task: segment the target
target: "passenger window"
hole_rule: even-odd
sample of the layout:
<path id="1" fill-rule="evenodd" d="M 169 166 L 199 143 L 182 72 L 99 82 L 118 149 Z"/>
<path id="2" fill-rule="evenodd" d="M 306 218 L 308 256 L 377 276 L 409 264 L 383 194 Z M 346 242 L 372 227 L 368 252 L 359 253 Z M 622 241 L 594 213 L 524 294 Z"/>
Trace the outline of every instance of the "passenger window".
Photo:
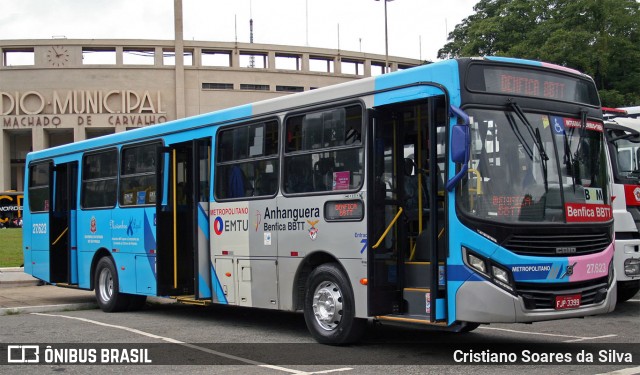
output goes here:
<path id="1" fill-rule="evenodd" d="M 361 138 L 363 117 L 361 106 L 357 105 L 315 112 L 289 117 L 286 122 L 286 152 L 284 162 L 284 188 L 286 193 L 301 193 L 327 191 L 355 190 L 361 187 L 363 180 L 364 155 Z"/>
<path id="2" fill-rule="evenodd" d="M 82 208 L 114 207 L 116 203 L 117 197 L 117 149 L 90 154 L 84 156 L 82 172 L 81 202 Z"/>
<path id="3" fill-rule="evenodd" d="M 32 212 L 44 212 L 49 211 L 50 195 L 50 177 L 51 163 L 47 162 L 33 165 L 30 167 L 29 176 L 29 182 L 28 186 L 29 192 L 29 207 Z"/>
<path id="4" fill-rule="evenodd" d="M 127 147 L 123 147 L 121 154 L 120 185 L 120 206 L 152 205 L 156 203 L 156 167 L 157 149 L 162 145 L 159 143 L 147 144 Z"/>
<path id="5" fill-rule="evenodd" d="M 278 152 L 278 122 L 276 120 L 220 130 L 217 137 L 217 148 L 215 182 L 215 195 L 217 199 L 228 199 L 249 197 L 272 196 L 277 192 L 279 167 Z"/>

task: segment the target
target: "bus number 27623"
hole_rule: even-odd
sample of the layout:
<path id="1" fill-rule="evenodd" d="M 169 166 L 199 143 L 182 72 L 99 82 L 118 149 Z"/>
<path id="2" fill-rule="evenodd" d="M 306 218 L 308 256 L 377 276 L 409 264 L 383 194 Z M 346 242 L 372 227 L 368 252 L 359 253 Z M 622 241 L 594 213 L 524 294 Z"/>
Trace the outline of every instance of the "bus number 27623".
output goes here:
<path id="1" fill-rule="evenodd" d="M 47 232 L 47 224 L 45 223 L 41 223 L 37 224 L 33 224 L 32 231 L 33 234 L 46 234 Z"/>

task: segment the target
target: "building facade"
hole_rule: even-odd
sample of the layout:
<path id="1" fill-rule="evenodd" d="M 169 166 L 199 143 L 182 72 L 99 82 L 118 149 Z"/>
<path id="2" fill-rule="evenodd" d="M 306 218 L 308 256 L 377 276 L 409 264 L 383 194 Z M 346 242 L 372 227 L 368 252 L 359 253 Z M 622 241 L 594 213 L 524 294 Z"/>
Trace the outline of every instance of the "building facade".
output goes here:
<path id="1" fill-rule="evenodd" d="M 53 39 L 49 40 L 0 40 L 0 190 L 23 190 L 24 162 L 27 152 L 55 146 L 134 128 L 142 127 L 291 93 L 304 91 L 383 73 L 385 69 L 385 56 L 355 52 L 316 48 L 242 43 L 142 40 L 84 40 Z M 388 57 L 389 71 L 403 69 L 421 64 L 419 60 L 394 57 Z"/>

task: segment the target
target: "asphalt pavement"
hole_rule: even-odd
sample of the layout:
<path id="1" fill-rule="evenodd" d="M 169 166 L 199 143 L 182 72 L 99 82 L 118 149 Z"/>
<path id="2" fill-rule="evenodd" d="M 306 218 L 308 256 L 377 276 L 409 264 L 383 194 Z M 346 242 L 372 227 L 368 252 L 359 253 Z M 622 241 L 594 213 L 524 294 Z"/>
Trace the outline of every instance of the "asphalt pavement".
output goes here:
<path id="1" fill-rule="evenodd" d="M 63 288 L 45 284 L 30 275 L 24 273 L 23 267 L 15 267 L 13 268 L 0 268 L 0 316 L 7 315 L 30 312 L 46 312 L 97 308 L 94 292 L 90 291 L 70 288 Z"/>
<path id="2" fill-rule="evenodd" d="M 24 313 L 39 313 L 60 311 L 79 310 L 98 308 L 95 297 L 94 291 L 83 290 L 74 288 L 60 287 L 47 284 L 32 276 L 25 273 L 23 267 L 14 267 L 12 268 L 0 268 L 0 316 Z M 147 302 L 161 304 L 176 303 L 175 299 L 155 297 L 148 297 Z"/>

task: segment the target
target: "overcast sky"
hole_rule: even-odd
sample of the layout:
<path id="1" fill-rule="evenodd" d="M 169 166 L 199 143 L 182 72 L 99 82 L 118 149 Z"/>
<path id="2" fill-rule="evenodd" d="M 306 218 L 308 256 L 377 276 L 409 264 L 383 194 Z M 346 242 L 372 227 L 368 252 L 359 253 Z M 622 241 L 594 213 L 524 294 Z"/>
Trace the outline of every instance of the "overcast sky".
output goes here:
<path id="1" fill-rule="evenodd" d="M 261 43 L 318 47 L 384 54 L 384 1 L 370 0 L 183 0 L 184 40 L 221 41 L 234 41 L 249 42 L 249 21 L 251 13 L 254 21 L 254 43 Z M 2 0 L 0 7 L 0 39 L 48 39 L 54 37 L 65 37 L 69 39 L 173 39 L 173 0 Z M 437 50 L 445 44 L 447 33 L 472 13 L 477 0 L 394 0 L 387 3 L 389 35 L 389 55 L 436 61 Z"/>

